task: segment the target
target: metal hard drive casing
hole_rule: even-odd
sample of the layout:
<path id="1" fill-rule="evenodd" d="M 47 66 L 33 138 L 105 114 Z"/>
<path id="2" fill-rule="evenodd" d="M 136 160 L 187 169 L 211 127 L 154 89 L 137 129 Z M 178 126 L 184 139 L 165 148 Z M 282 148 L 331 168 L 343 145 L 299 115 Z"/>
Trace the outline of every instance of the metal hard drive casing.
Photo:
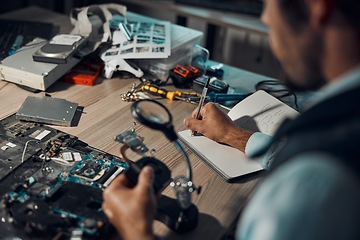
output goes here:
<path id="1" fill-rule="evenodd" d="M 74 57 L 69 59 L 69 61 L 65 64 L 58 64 L 39 62 L 34 61 L 32 55 L 49 41 L 39 38 L 35 38 L 33 41 L 24 46 L 16 52 L 10 56 L 2 60 L 0 66 L 0 79 L 4 80 L 35 89 L 41 90 L 45 90 L 62 76 L 68 72 L 73 67 L 80 62 L 80 59 Z"/>
<path id="2" fill-rule="evenodd" d="M 71 58 L 75 57 L 75 54 L 79 52 L 80 48 L 86 43 L 85 38 L 78 35 L 61 34 L 56 36 L 50 41 L 33 54 L 33 59 L 34 61 L 50 63 L 60 64 L 64 64 L 68 62 Z M 53 40 L 57 38 L 59 40 Z"/>
<path id="3" fill-rule="evenodd" d="M 78 104 L 70 102 L 64 99 L 55 98 L 49 97 L 44 97 L 28 96 L 16 114 L 16 118 L 20 120 L 31 121 L 50 124 L 66 126 L 70 126 L 78 106 Z"/>

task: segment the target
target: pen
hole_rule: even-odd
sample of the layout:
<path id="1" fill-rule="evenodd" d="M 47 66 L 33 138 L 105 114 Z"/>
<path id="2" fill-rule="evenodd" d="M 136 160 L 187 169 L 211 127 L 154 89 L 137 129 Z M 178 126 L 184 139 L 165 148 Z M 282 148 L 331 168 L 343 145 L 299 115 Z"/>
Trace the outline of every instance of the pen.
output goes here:
<path id="1" fill-rule="evenodd" d="M 202 92 L 199 104 L 197 113 L 196 115 L 196 119 L 199 119 L 200 111 L 206 97 L 207 91 L 208 91 L 208 87 L 210 82 L 210 77 L 207 77 L 207 80 Z M 196 131 L 192 131 L 192 136 L 195 136 L 197 134 Z"/>

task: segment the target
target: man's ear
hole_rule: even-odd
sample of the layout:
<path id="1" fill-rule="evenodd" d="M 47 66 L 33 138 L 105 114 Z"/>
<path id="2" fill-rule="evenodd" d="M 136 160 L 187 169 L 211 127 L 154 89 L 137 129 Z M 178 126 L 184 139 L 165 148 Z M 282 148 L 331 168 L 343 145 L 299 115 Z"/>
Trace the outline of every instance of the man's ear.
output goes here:
<path id="1" fill-rule="evenodd" d="M 320 27 L 329 21 L 330 17 L 333 12 L 334 6 L 334 0 L 305 0 L 308 7 L 309 17 L 309 23 L 314 27 Z"/>

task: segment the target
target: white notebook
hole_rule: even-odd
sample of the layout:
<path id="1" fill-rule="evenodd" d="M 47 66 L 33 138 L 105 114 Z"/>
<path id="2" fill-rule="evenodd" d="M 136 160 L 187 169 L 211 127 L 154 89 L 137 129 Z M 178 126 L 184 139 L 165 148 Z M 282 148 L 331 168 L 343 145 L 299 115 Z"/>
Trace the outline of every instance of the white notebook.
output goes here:
<path id="1" fill-rule="evenodd" d="M 191 130 L 187 130 L 177 133 L 184 144 L 202 160 L 226 181 L 230 181 L 235 178 L 244 175 L 258 171 L 263 169 L 259 163 L 251 159 L 247 158 L 245 154 L 239 150 L 223 144 L 218 143 L 203 136 L 191 136 Z M 236 124 L 236 125 L 249 130 L 261 132 L 272 136 L 285 118 L 292 118 L 298 115 L 298 112 L 271 95 L 262 90 L 256 92 L 237 104 L 229 111 L 228 115 Z"/>

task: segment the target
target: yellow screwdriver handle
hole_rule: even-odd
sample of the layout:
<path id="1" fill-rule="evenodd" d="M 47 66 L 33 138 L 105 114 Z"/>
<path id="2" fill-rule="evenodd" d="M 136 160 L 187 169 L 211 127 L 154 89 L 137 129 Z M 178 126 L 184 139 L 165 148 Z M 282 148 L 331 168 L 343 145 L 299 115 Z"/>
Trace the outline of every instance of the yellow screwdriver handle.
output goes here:
<path id="1" fill-rule="evenodd" d="M 155 87 L 156 86 L 148 84 L 143 86 L 142 85 L 142 90 L 148 92 L 152 94 L 158 95 L 164 98 L 169 98 L 167 99 L 173 100 L 175 97 L 175 92 L 168 91 L 164 89 Z"/>

